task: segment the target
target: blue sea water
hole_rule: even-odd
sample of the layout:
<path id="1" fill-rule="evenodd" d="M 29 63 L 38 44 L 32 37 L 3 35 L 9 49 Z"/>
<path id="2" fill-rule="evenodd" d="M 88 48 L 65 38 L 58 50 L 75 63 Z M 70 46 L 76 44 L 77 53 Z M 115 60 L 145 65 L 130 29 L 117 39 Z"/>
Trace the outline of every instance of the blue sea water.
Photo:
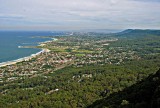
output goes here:
<path id="1" fill-rule="evenodd" d="M 34 54 L 40 51 L 41 51 L 41 49 L 29 48 L 18 48 L 18 46 L 34 46 L 38 45 L 39 42 L 42 42 L 51 40 L 51 38 L 41 38 L 38 36 L 50 36 L 61 35 L 64 33 L 56 32 L 50 32 L 38 31 L 32 32 L 34 31 L 0 31 L 0 63 L 3 62 L 14 60 L 28 56 L 31 56 L 29 55 Z M 35 37 L 37 38 L 32 38 Z M 39 37 L 36 37 L 37 36 Z"/>

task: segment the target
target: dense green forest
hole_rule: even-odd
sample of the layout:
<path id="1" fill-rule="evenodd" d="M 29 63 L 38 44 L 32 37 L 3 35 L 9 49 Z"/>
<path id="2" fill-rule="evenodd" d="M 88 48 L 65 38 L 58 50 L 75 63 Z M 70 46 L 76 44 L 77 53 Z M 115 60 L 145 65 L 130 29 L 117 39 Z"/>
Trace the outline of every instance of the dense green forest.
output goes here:
<path id="1" fill-rule="evenodd" d="M 140 81 L 133 85 L 124 89 L 125 90 L 115 93 L 111 94 L 109 97 L 98 100 L 88 107 L 93 108 L 98 108 L 106 106 L 106 107 L 115 108 L 159 108 L 160 106 L 160 69 L 154 74 L 153 74 L 146 78 L 141 81 Z"/>
<path id="2" fill-rule="evenodd" d="M 89 107 L 102 108 L 100 107 L 117 108 L 121 107 L 128 108 L 156 108 L 160 107 L 160 94 L 159 96 L 160 79 L 160 31 L 144 30 L 127 30 L 122 32 L 114 34 L 91 34 L 95 37 L 98 35 L 98 40 L 104 39 L 106 35 L 112 37 L 118 38 L 118 41 L 113 42 L 108 46 L 104 46 L 107 51 L 110 47 L 114 48 L 121 47 L 121 49 L 116 49 L 119 53 L 123 50 L 130 51 L 128 52 L 134 51 L 141 59 L 137 59 L 127 60 L 120 64 L 88 65 L 81 67 L 77 67 L 73 64 L 62 69 L 57 70 L 53 72 L 29 78 L 20 78 L 17 80 L 10 82 L 6 81 L 0 84 L 0 108 L 44 108 L 42 107 L 51 108 L 70 108 Z"/>

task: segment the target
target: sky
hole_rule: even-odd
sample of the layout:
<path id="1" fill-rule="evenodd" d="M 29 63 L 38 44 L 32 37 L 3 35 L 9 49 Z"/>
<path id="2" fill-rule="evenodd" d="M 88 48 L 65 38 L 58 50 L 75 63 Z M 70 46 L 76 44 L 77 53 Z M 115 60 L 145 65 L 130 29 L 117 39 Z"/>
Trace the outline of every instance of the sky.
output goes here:
<path id="1" fill-rule="evenodd" d="M 126 29 L 130 28 L 139 29 L 160 29 L 160 0 L 0 0 L 0 30 L 69 30 L 92 29 Z"/>

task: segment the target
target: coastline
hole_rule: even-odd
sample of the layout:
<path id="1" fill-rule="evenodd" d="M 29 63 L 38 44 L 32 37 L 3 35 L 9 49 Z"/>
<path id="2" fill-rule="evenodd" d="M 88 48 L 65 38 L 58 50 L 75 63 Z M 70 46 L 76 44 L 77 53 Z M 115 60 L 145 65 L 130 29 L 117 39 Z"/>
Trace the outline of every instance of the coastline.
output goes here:
<path id="1" fill-rule="evenodd" d="M 0 63 L 0 67 L 3 67 L 11 65 L 24 61 L 28 61 L 40 54 L 44 52 L 45 52 L 43 48 L 41 51 L 36 53 L 37 54 L 32 54 L 29 56 L 21 58 L 14 60 Z"/>
<path id="2" fill-rule="evenodd" d="M 29 55 L 31 56 L 22 57 L 24 58 L 19 58 L 15 60 L 8 61 L 0 63 L 0 68 L 3 67 L 13 65 L 20 62 L 32 60 L 30 59 L 34 58 L 42 53 L 51 51 L 48 49 L 46 49 L 42 48 L 42 50 L 34 54 Z M 38 46 L 41 45 L 46 44 L 46 43 L 58 40 L 59 39 L 54 38 L 50 38 L 53 40 L 50 41 L 40 42 Z"/>

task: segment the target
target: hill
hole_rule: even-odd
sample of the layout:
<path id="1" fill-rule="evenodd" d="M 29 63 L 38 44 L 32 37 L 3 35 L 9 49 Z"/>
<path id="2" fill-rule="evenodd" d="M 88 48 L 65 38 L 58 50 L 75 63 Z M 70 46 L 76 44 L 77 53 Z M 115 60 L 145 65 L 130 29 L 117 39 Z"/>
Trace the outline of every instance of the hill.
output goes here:
<path id="1" fill-rule="evenodd" d="M 135 84 L 130 87 L 124 89 L 124 90 L 117 93 L 115 93 L 106 98 L 99 100 L 93 103 L 89 108 L 98 108 L 102 107 L 117 108 L 160 108 L 160 69 L 155 73 L 157 74 L 151 75 L 142 81 L 139 82 Z"/>
<path id="2" fill-rule="evenodd" d="M 137 29 L 129 29 L 125 30 L 121 32 L 120 32 L 113 34 L 117 37 L 137 37 L 150 36 L 150 35 L 155 36 L 160 36 L 160 30 L 153 30 L 145 29 L 147 30 Z"/>

